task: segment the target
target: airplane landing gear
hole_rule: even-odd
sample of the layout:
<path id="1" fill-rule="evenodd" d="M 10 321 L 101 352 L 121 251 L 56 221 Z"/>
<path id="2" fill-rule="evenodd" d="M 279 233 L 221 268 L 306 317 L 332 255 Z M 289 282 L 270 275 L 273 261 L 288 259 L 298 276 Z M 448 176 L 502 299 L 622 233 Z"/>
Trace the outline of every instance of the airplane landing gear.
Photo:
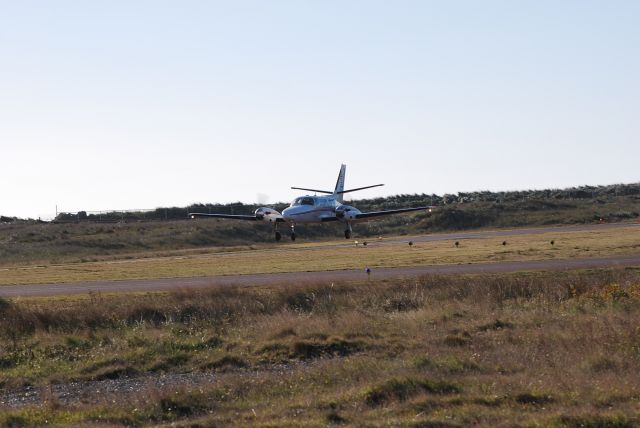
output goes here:
<path id="1" fill-rule="evenodd" d="M 350 239 L 352 235 L 352 228 L 350 223 L 347 223 L 347 229 L 344 231 L 345 239 Z"/>
<path id="2" fill-rule="evenodd" d="M 295 230 L 295 226 L 293 223 L 291 226 L 291 232 L 290 236 L 292 241 L 295 241 L 296 237 Z"/>
<path id="3" fill-rule="evenodd" d="M 275 241 L 278 242 L 281 240 L 282 236 L 278 229 L 278 223 L 274 223 L 273 225 L 274 235 Z"/>

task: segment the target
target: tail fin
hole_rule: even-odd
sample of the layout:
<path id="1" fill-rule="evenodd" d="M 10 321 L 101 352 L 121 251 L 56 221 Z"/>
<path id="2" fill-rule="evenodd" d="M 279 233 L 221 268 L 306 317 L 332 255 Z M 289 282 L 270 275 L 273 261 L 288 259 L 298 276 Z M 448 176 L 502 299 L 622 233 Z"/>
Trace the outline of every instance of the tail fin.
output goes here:
<path id="1" fill-rule="evenodd" d="M 336 198 L 339 203 L 343 203 L 343 194 L 344 190 L 345 180 L 346 165 L 342 163 L 341 167 L 337 180 L 336 185 L 334 190 L 334 194 Z"/>

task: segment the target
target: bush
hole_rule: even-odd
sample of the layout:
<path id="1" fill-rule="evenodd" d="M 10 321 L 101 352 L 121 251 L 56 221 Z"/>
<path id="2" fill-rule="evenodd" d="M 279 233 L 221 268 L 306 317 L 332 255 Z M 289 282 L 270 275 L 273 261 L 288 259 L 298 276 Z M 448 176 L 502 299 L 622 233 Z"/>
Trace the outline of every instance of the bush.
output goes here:
<path id="1" fill-rule="evenodd" d="M 421 393 L 441 394 L 454 394 L 459 393 L 463 390 L 458 386 L 452 383 L 446 382 L 437 382 L 426 380 L 418 380 L 409 378 L 403 379 L 392 379 L 375 387 L 366 390 L 364 394 L 364 399 L 366 404 L 373 407 L 378 406 L 393 400 L 403 401 Z"/>

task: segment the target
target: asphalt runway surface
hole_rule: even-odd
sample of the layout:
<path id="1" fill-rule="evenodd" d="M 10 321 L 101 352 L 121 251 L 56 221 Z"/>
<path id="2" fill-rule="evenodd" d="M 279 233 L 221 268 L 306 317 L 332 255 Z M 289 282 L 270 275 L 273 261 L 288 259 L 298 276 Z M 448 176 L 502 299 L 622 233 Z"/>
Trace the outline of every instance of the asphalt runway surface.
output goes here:
<path id="1" fill-rule="evenodd" d="M 498 262 L 448 265 L 434 265 L 388 268 L 375 268 L 368 276 L 364 271 L 359 269 L 311 272 L 299 272 L 199 277 L 109 281 L 98 281 L 74 283 L 12 285 L 0 286 L 0 297 L 29 297 L 97 293 L 116 293 L 165 291 L 190 288 L 207 288 L 236 285 L 244 286 L 278 284 L 293 284 L 303 282 L 319 282 L 348 281 L 374 279 L 387 279 L 417 277 L 423 275 L 502 273 L 526 271 L 586 269 L 634 267 L 640 267 L 640 254 L 627 256 L 616 256 L 597 258 L 583 258 L 556 260 Z"/>
<path id="2" fill-rule="evenodd" d="M 531 261 L 488 262 L 484 263 L 441 265 L 430 265 L 373 269 L 369 276 L 361 269 L 308 272 L 297 272 L 198 277 L 148 279 L 39 284 L 9 285 L 0 286 L 0 297 L 29 297 L 97 293 L 116 293 L 166 291 L 184 288 L 201 288 L 240 285 L 244 286 L 278 284 L 293 284 L 301 282 L 319 282 L 348 281 L 372 279 L 388 279 L 437 274 L 463 274 L 504 273 L 524 271 L 586 269 L 632 267 L 640 267 L 640 254 L 619 256 Z M 376 245 L 390 245 L 411 241 L 415 243 L 451 240 L 477 239 L 541 234 L 594 231 L 618 228 L 637 228 L 640 233 L 640 224 L 624 223 L 602 224 L 561 226 L 437 234 L 388 238 L 381 240 L 368 238 Z M 334 247 L 353 246 L 353 241 L 343 244 L 330 244 L 304 248 L 311 249 L 330 246 Z M 301 251 L 292 249 L 282 248 L 286 250 Z"/>

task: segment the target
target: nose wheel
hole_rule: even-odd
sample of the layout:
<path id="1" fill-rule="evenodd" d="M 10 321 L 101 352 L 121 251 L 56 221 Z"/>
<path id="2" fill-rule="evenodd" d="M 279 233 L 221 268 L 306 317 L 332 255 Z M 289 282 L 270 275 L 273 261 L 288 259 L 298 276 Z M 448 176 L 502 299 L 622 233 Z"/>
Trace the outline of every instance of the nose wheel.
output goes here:
<path id="1" fill-rule="evenodd" d="M 344 231 L 345 239 L 350 239 L 352 236 L 352 228 L 350 223 L 347 223 L 347 229 Z"/>
<path id="2" fill-rule="evenodd" d="M 278 229 L 278 223 L 274 223 L 273 225 L 274 237 L 277 242 L 281 240 L 282 236 Z"/>
<path id="3" fill-rule="evenodd" d="M 291 227 L 291 232 L 290 237 L 292 241 L 295 241 L 296 237 L 295 230 L 295 225 L 292 224 Z"/>

